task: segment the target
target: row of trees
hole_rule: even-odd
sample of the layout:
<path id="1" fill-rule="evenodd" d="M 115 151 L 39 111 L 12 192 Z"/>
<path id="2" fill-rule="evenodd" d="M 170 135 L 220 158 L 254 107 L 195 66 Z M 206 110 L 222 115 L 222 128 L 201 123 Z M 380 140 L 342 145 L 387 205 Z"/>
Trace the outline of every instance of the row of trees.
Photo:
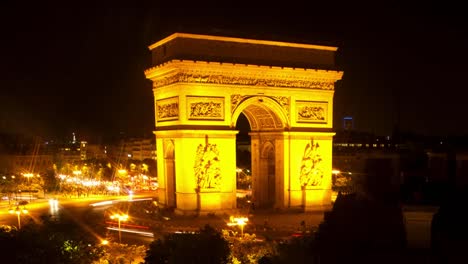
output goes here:
<path id="1" fill-rule="evenodd" d="M 207 225 L 198 232 L 194 233 L 188 233 L 168 234 L 159 239 L 153 241 L 149 246 L 141 245 L 130 245 L 113 242 L 104 245 L 95 234 L 83 231 L 76 221 L 60 217 L 58 222 L 45 218 L 41 224 L 30 223 L 19 230 L 6 226 L 0 226 L 0 252 L 4 263 L 30 264 L 39 263 L 55 263 L 80 264 L 89 263 L 100 264 L 119 263 L 123 264 L 142 263 L 230 263 L 238 264 L 245 263 L 307 263 L 302 261 L 307 254 L 308 240 L 303 238 L 296 239 L 291 242 L 279 244 L 272 241 L 258 242 L 254 235 L 246 235 L 242 238 L 227 232 L 220 232 Z"/>

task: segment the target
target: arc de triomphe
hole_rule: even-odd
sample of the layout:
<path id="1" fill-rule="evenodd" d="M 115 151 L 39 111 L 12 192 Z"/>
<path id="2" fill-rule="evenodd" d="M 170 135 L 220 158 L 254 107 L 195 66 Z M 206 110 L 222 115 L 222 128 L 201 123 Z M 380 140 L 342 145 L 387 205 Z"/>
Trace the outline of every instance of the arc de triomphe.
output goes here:
<path id="1" fill-rule="evenodd" d="M 227 37 L 175 33 L 150 46 L 153 67 L 145 71 L 146 78 L 152 80 L 155 103 L 155 129 L 160 203 L 182 214 L 206 214 L 236 210 L 236 123 L 241 112 L 247 117 L 251 130 L 252 180 L 252 199 L 257 207 L 270 207 L 282 210 L 301 208 L 307 211 L 330 205 L 331 199 L 333 98 L 335 84 L 344 73 L 335 69 L 336 47 Z"/>

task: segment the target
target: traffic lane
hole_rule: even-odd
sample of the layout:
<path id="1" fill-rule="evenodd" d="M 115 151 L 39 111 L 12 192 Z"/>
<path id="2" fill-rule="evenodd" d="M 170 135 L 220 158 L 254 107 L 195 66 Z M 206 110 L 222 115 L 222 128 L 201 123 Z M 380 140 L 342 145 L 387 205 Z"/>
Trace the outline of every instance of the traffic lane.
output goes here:
<path id="1" fill-rule="evenodd" d="M 25 205 L 25 207 L 29 214 L 20 215 L 20 221 L 22 225 L 32 221 L 39 223 L 41 222 L 41 216 L 46 215 L 50 215 L 53 217 L 58 216 L 62 212 L 73 216 L 77 219 L 83 219 L 83 215 L 92 204 L 100 202 L 109 202 L 114 203 L 123 201 L 127 201 L 135 199 L 152 199 L 154 196 L 145 194 L 146 195 L 135 195 L 131 197 L 127 195 L 123 196 L 98 196 L 75 198 L 63 198 L 63 197 L 47 199 L 39 199 Z M 17 215 L 10 212 L 10 208 L 15 210 L 16 206 L 13 200 L 11 203 L 6 202 L 0 203 L 0 225 L 6 225 L 17 226 L 18 224 Z M 101 207 L 100 209 L 105 209 L 105 207 Z"/>

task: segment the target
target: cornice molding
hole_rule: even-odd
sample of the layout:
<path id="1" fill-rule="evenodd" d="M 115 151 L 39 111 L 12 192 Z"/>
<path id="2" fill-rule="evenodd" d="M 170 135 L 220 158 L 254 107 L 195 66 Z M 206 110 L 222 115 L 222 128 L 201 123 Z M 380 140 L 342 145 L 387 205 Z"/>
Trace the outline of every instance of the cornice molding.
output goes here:
<path id="1" fill-rule="evenodd" d="M 177 38 L 196 39 L 216 41 L 231 42 L 241 43 L 246 44 L 267 45 L 272 46 L 280 46 L 298 48 L 309 49 L 322 50 L 335 51 L 339 48 L 332 46 L 317 45 L 311 44 L 296 43 L 277 41 L 264 40 L 260 40 L 241 38 L 230 37 L 214 36 L 197 34 L 181 33 L 175 33 L 147 47 L 150 51 L 169 42 Z"/>

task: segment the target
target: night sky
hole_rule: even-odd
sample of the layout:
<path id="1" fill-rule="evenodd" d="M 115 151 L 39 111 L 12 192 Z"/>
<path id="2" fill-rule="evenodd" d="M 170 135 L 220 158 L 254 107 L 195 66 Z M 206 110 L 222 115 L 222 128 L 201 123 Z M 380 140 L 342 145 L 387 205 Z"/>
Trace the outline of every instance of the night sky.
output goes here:
<path id="1" fill-rule="evenodd" d="M 76 132 L 80 137 L 91 141 L 121 133 L 131 136 L 151 135 L 154 125 L 153 97 L 150 82 L 146 80 L 143 71 L 150 67 L 149 45 L 174 32 L 183 32 L 319 44 L 338 46 L 337 66 L 344 71 L 343 80 L 338 83 L 335 91 L 334 128 L 340 129 L 342 116 L 354 116 L 356 129 L 389 136 L 398 120 L 401 130 L 427 135 L 468 135 L 468 128 L 466 104 L 468 86 L 464 78 L 468 73 L 468 19 L 460 3 L 446 1 L 432 4 L 427 2 L 374 4 L 344 5 L 336 1 L 327 4 L 311 1 L 303 2 L 285 1 L 264 6 L 234 2 L 204 4 L 192 1 L 190 5 L 180 3 L 176 5 L 162 4 L 157 1 L 141 1 L 140 7 L 82 5 L 78 6 L 16 3 L 5 1 L 0 8 L 0 26 L 3 38 L 0 47 L 0 132 L 16 132 L 49 138 L 60 137 Z"/>

